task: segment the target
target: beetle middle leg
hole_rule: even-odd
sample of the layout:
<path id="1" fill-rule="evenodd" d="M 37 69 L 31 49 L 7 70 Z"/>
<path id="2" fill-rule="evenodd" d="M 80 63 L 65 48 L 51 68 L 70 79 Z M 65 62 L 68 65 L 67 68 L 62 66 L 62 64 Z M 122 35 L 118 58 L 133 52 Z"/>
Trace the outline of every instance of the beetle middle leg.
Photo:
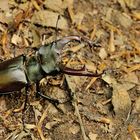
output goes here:
<path id="1" fill-rule="evenodd" d="M 38 95 L 52 103 L 55 107 L 56 106 L 60 103 L 59 102 L 57 99 L 54 99 L 48 96 L 43 94 L 40 90 L 39 82 L 36 82 L 36 96 L 38 96 Z"/>

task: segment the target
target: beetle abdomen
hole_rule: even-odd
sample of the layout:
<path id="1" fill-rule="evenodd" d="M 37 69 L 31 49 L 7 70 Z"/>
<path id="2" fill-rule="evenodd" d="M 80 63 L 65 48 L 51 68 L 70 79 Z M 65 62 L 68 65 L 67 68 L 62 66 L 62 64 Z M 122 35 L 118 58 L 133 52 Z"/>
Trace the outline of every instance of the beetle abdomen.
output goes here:
<path id="1" fill-rule="evenodd" d="M 3 93 L 3 94 L 7 92 L 19 91 L 20 90 L 27 84 L 27 80 L 26 75 L 24 69 L 24 56 L 22 55 L 17 57 L 16 57 L 12 59 L 5 61 L 1 63 L 0 64 L 0 94 Z"/>

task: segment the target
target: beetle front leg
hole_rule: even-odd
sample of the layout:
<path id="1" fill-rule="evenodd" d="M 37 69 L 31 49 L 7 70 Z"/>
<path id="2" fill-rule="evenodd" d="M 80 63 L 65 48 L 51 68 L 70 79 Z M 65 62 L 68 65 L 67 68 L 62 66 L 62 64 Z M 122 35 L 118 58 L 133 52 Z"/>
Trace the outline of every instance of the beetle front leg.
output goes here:
<path id="1" fill-rule="evenodd" d="M 39 82 L 36 82 L 36 96 L 38 96 L 38 95 L 52 103 L 55 107 L 59 104 L 59 101 L 56 99 L 54 99 L 46 95 L 45 95 L 41 92 L 40 91 Z"/>

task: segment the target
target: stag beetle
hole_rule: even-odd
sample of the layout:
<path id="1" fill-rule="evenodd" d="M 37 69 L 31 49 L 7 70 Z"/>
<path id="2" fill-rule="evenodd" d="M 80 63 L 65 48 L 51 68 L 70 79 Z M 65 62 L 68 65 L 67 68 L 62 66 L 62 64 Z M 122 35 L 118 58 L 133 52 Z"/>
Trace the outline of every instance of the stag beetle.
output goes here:
<path id="1" fill-rule="evenodd" d="M 51 101 L 52 102 L 58 103 L 58 101 L 47 96 L 41 93 L 39 89 L 39 82 L 40 80 L 48 75 L 58 74 L 61 73 L 65 73 L 70 75 L 87 76 L 99 76 L 99 74 L 96 74 L 85 71 L 85 68 L 81 69 L 82 70 L 77 70 L 66 67 L 61 67 L 57 62 L 59 58 L 61 51 L 65 45 L 69 42 L 74 40 L 77 41 L 81 41 L 82 39 L 81 37 L 77 36 L 68 36 L 63 38 L 46 45 L 41 46 L 36 52 L 33 56 L 29 57 L 22 55 L 16 57 L 2 62 L 1 64 L 0 62 L 0 95 L 5 94 L 11 94 L 11 93 L 16 91 L 20 91 L 22 88 L 27 87 L 32 83 L 36 83 L 37 94 Z"/>

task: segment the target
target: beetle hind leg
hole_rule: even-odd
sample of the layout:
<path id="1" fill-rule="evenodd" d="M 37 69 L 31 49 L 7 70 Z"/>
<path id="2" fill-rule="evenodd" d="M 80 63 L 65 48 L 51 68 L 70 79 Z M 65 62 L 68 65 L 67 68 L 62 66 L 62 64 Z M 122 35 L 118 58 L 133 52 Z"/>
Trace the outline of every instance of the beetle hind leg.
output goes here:
<path id="1" fill-rule="evenodd" d="M 29 84 L 27 83 L 25 87 L 25 97 L 24 106 L 22 112 L 22 120 L 23 126 L 23 130 L 25 130 L 25 118 L 26 112 L 25 112 L 27 107 L 28 99 L 28 92 Z"/>

